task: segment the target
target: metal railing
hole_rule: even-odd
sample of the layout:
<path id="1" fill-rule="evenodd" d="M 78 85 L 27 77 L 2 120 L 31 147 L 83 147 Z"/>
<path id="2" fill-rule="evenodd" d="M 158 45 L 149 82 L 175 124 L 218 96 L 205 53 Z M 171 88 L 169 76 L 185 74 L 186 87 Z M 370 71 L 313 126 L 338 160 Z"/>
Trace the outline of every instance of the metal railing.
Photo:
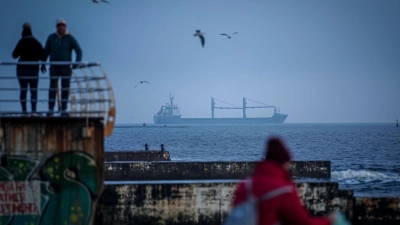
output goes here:
<path id="1" fill-rule="evenodd" d="M 105 132 L 105 136 L 111 135 L 114 126 L 116 113 L 116 107 L 114 95 L 112 87 L 106 73 L 98 62 L 83 62 L 79 63 L 63 62 L 0 62 L 0 118 L 6 116 L 48 116 L 71 117 L 97 117 L 104 118 Z M 47 74 L 42 74 L 39 69 L 39 75 L 37 76 L 38 82 L 37 88 L 20 88 L 19 81 L 32 79 L 32 76 L 17 76 L 16 70 L 7 71 L 6 66 L 17 66 L 19 65 L 37 65 L 40 69 L 40 65 L 61 66 L 74 66 L 71 76 L 60 76 L 57 84 L 57 88 L 50 88 L 50 80 L 52 79 L 49 73 L 50 68 L 47 68 Z M 37 110 L 33 113 L 30 111 L 32 102 L 30 94 L 30 90 L 37 91 L 37 97 L 36 104 Z M 70 88 L 61 88 L 61 78 L 70 78 Z M 61 92 L 65 90 L 69 90 L 69 96 L 67 101 L 61 101 Z M 49 100 L 49 91 L 56 91 L 56 100 Z M 20 100 L 20 91 L 27 91 L 26 100 Z M 48 105 L 53 102 L 57 109 L 50 113 Z M 27 112 L 22 111 L 21 101 L 26 103 Z M 61 111 L 62 102 L 67 104 L 67 110 Z"/>

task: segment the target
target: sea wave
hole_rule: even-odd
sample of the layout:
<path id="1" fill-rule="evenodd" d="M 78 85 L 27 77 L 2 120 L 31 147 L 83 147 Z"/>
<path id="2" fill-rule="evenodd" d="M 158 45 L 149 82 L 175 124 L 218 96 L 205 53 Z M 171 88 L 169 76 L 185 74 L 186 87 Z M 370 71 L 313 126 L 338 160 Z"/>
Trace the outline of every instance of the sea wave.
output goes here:
<path id="1" fill-rule="evenodd" d="M 352 170 L 348 169 L 350 170 L 338 171 L 332 171 L 330 176 L 334 179 L 341 180 L 359 180 L 364 181 L 383 180 L 396 180 L 400 181 L 400 177 L 398 176 L 389 175 L 382 173 L 374 171 L 362 170 Z"/>

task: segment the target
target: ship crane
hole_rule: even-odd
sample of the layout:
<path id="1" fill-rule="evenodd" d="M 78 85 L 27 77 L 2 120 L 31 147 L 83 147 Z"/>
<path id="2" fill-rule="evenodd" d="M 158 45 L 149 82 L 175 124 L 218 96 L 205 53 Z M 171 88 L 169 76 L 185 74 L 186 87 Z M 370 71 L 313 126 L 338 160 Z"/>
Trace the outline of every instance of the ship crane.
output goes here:
<path id="1" fill-rule="evenodd" d="M 261 108 L 274 108 L 274 112 L 276 115 L 277 111 L 277 107 L 273 106 L 263 103 L 243 97 L 243 106 L 241 107 L 225 102 L 221 100 L 216 99 L 212 97 L 211 100 L 211 106 L 212 114 L 212 118 L 214 118 L 214 110 L 217 109 L 242 109 L 243 111 L 243 118 L 246 118 L 246 109 L 248 108 L 252 109 Z M 223 107 L 215 106 L 215 100 L 232 106 L 234 107 Z M 260 104 L 262 105 L 260 106 L 247 106 L 247 102 L 246 100 Z M 278 110 L 279 112 L 279 109 Z"/>
<path id="2" fill-rule="evenodd" d="M 277 113 L 277 108 L 274 106 L 273 106 L 260 102 L 247 98 L 244 98 L 243 96 L 243 118 L 244 118 L 248 117 L 246 115 L 246 109 L 248 108 L 252 109 L 259 108 L 274 108 L 274 113 Z M 247 104 L 246 100 L 248 100 L 255 103 L 261 104 L 263 106 L 247 106 Z"/>

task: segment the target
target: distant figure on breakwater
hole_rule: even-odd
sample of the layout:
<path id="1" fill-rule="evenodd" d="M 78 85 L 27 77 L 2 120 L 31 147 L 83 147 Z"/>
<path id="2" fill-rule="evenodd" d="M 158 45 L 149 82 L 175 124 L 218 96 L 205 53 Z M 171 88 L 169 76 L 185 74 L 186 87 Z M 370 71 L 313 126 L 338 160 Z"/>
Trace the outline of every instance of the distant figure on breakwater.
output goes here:
<path id="1" fill-rule="evenodd" d="M 143 123 L 143 126 L 146 126 L 146 123 Z"/>
<path id="2" fill-rule="evenodd" d="M 144 146 L 146 151 L 150 150 L 149 149 L 149 145 L 146 143 Z"/>
<path id="3" fill-rule="evenodd" d="M 312 217 L 302 205 L 296 190 L 296 188 L 289 172 L 290 164 L 292 157 L 289 150 L 279 138 L 273 137 L 267 141 L 265 158 L 255 166 L 252 176 L 248 183 L 242 182 L 238 185 L 233 202 L 233 209 L 238 206 L 247 201 L 249 192 L 257 199 L 268 197 L 267 200 L 261 200 L 258 206 L 259 207 L 258 224 L 299 224 L 322 225 L 327 225 L 334 224 L 337 218 L 335 213 L 331 213 L 326 217 Z"/>
<path id="4" fill-rule="evenodd" d="M 166 145 L 162 144 L 160 145 L 161 147 L 161 151 L 164 152 L 165 150 L 164 146 Z"/>

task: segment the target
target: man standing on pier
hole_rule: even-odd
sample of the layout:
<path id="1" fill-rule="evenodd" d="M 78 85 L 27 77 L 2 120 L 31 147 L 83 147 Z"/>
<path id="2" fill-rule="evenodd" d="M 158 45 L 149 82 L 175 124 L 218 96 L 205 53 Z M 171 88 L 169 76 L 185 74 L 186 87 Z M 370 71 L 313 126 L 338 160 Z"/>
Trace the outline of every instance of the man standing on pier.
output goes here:
<path id="1" fill-rule="evenodd" d="M 72 50 L 76 51 L 76 62 L 80 62 L 82 58 L 82 51 L 77 41 L 66 28 L 67 24 L 64 19 L 60 18 L 56 22 L 57 31 L 54 33 L 49 35 L 45 45 L 46 61 L 48 56 L 50 56 L 50 62 L 72 62 Z M 61 116 L 68 116 L 68 113 L 66 111 L 68 103 L 69 94 L 70 80 L 72 73 L 70 65 L 50 65 L 50 79 L 49 102 L 49 109 L 48 116 L 52 116 L 55 104 L 55 100 L 58 80 L 61 76 L 61 89 L 62 87 L 61 96 Z M 78 66 L 75 64 L 71 67 L 74 69 Z M 47 70 L 43 64 L 42 71 Z"/>

